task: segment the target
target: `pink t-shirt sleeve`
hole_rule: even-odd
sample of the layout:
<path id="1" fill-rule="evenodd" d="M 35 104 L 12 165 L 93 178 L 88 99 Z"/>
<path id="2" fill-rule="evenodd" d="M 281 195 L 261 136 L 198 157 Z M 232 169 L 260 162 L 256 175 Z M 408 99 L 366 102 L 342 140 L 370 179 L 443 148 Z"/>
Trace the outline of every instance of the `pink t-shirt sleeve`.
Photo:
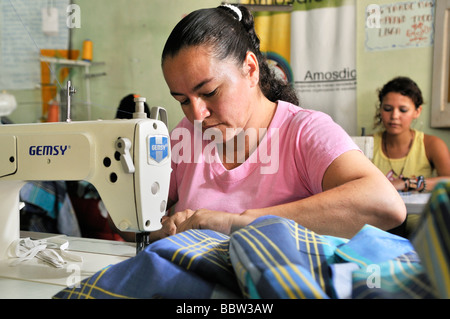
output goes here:
<path id="1" fill-rule="evenodd" d="M 323 177 L 330 164 L 338 157 L 349 150 L 359 149 L 346 132 L 325 113 L 303 110 L 296 114 L 296 118 L 290 124 L 297 128 L 295 150 L 295 159 L 300 179 L 304 179 L 305 185 L 309 185 L 311 193 L 315 194 L 322 191 L 322 185 Z"/>

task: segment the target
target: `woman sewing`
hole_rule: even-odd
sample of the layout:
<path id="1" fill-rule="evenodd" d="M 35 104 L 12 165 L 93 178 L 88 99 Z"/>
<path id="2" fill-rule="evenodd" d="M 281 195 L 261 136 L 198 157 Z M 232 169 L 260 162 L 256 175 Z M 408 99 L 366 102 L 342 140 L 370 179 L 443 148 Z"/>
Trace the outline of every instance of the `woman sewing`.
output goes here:
<path id="1" fill-rule="evenodd" d="M 398 191 L 416 191 L 420 192 L 431 191 L 439 180 L 450 178 L 450 155 L 447 145 L 438 137 L 426 134 L 411 127 L 412 122 L 419 118 L 422 111 L 423 99 L 421 91 L 417 84 L 408 77 L 397 77 L 385 84 L 378 94 L 379 102 L 375 118 L 375 127 L 382 126 L 383 130 L 374 135 L 374 152 L 373 163 L 385 174 Z"/>
<path id="2" fill-rule="evenodd" d="M 172 213 L 163 219 L 163 228 L 150 236 L 154 240 L 193 228 L 212 229 L 227 234 L 250 223 L 262 215 L 276 215 L 290 219 L 318 233 L 350 238 L 367 223 L 383 229 L 390 229 L 402 223 L 406 215 L 406 209 L 397 191 L 379 170 L 360 152 L 347 134 L 325 114 L 297 107 L 298 100 L 292 87 L 274 76 L 261 53 L 251 13 L 243 6 L 222 5 L 216 8 L 195 11 L 182 19 L 169 36 L 162 55 L 162 70 L 171 94 L 180 104 L 185 116 L 172 133 L 172 175 L 169 198 L 169 207 L 173 206 Z M 258 156 L 268 144 L 275 170 L 264 172 L 265 162 Z M 201 153 L 195 150 L 195 137 L 202 136 Z M 242 132 L 255 132 L 254 137 L 244 136 L 245 143 L 239 143 Z M 192 151 L 180 150 L 179 143 L 194 145 Z M 211 152 L 211 140 L 215 141 L 215 149 Z M 193 140 L 185 141 L 184 136 L 190 136 Z M 197 158 L 206 154 L 211 158 Z"/>

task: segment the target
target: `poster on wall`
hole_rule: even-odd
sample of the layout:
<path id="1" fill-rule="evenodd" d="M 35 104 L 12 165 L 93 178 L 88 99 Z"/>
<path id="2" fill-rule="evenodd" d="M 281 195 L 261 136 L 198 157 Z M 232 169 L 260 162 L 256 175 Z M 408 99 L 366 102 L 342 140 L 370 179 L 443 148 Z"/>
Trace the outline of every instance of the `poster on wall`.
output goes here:
<path id="1" fill-rule="evenodd" d="M 322 111 L 328 114 L 351 135 L 358 135 L 357 126 L 356 87 L 357 82 L 356 61 L 356 15 L 355 0 L 323 0 L 321 1 L 309 1 L 303 4 L 295 3 L 291 18 L 291 63 L 295 87 L 300 99 L 302 107 Z"/>
<path id="2" fill-rule="evenodd" d="M 381 5 L 371 4 L 366 9 L 367 18 L 365 47 L 366 51 L 378 51 L 413 48 L 433 46 L 434 40 L 434 22 L 435 18 L 434 14 L 435 0 L 415 0 L 417 1 L 398 2 Z"/>
<path id="3" fill-rule="evenodd" d="M 293 83 L 293 78 L 292 69 L 290 64 L 291 50 L 290 52 L 291 40 L 291 12 L 277 12 L 263 11 L 254 13 L 255 21 L 255 28 L 261 42 L 261 51 L 266 57 L 268 63 L 277 76 L 286 82 Z"/>

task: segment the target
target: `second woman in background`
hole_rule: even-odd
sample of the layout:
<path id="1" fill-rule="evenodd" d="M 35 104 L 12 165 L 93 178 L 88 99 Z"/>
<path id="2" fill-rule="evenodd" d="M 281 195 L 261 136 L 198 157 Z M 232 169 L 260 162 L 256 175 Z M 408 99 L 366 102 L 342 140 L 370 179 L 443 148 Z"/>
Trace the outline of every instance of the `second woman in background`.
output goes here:
<path id="1" fill-rule="evenodd" d="M 397 77 L 387 83 L 379 92 L 379 105 L 375 119 L 375 127 L 382 125 L 383 130 L 374 135 L 374 153 L 373 162 L 388 178 L 399 191 L 407 191 L 416 190 L 420 192 L 433 189 L 437 182 L 446 178 L 450 178 L 450 154 L 447 146 L 442 139 L 415 129 L 411 127 L 412 122 L 420 116 L 422 110 L 423 100 L 421 90 L 415 82 L 407 77 Z"/>
<path id="2" fill-rule="evenodd" d="M 398 191 L 404 192 L 413 191 L 423 192 L 432 190 L 439 181 L 450 178 L 450 154 L 447 146 L 444 141 L 437 137 L 412 128 L 412 124 L 421 114 L 423 102 L 421 90 L 415 82 L 407 77 L 397 77 L 387 83 L 379 92 L 379 104 L 375 118 L 375 127 L 382 126 L 382 130 L 374 135 L 374 153 L 373 162 L 387 177 Z M 413 232 L 419 220 L 419 214 L 409 214 L 403 224 L 391 230 L 391 232 L 408 238 Z"/>

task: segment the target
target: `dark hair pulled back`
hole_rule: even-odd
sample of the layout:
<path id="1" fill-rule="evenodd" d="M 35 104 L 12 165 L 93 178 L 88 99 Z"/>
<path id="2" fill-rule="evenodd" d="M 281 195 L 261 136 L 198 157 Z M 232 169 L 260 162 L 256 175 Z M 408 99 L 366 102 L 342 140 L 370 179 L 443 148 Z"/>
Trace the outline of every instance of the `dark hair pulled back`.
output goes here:
<path id="1" fill-rule="evenodd" d="M 374 128 L 378 127 L 382 123 L 381 116 L 381 106 L 386 95 L 393 92 L 398 93 L 404 96 L 408 97 L 412 100 L 414 104 L 416 109 L 417 109 L 424 104 L 422 93 L 419 87 L 415 81 L 408 77 L 400 76 L 396 77 L 385 84 L 382 88 L 378 90 L 378 97 L 379 103 L 376 110 Z"/>
<path id="2" fill-rule="evenodd" d="M 259 85 L 263 93 L 269 100 L 273 102 L 281 100 L 298 105 L 299 102 L 294 89 L 290 83 L 286 83 L 281 79 L 277 78 L 275 74 L 270 68 L 264 56 L 260 50 L 260 40 L 256 33 L 254 26 L 254 18 L 250 11 L 244 6 L 235 6 L 242 12 L 242 18 L 240 22 L 238 15 L 232 9 L 225 6 L 220 6 L 216 8 L 204 9 L 196 10 L 185 17 L 175 26 L 167 40 L 162 55 L 162 64 L 167 57 L 173 57 L 183 49 L 188 47 L 204 45 L 209 47 L 216 58 L 220 60 L 227 59 L 233 59 L 240 68 L 246 59 L 247 52 L 251 51 L 255 54 L 258 60 L 260 71 L 260 76 Z"/>

